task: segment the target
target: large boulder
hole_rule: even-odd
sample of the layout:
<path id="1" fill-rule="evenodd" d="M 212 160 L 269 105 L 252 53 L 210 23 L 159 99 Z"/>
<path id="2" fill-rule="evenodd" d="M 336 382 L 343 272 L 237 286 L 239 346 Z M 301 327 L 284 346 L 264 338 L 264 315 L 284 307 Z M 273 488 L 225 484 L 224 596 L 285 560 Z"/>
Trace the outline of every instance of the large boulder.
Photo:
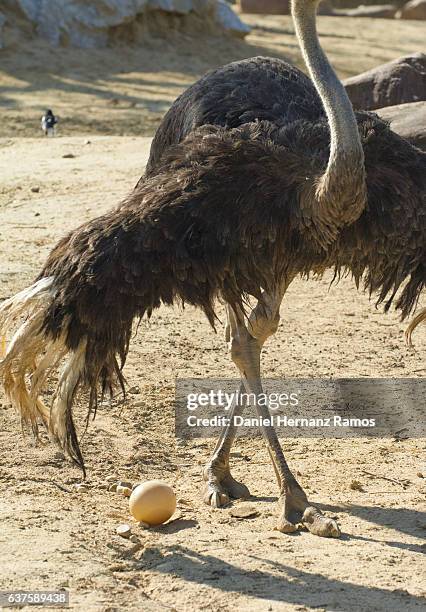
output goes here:
<path id="1" fill-rule="evenodd" d="M 380 117 L 390 122 L 392 130 L 426 152 L 426 101 L 409 103 L 397 105 L 379 109 L 375 111 Z"/>
<path id="2" fill-rule="evenodd" d="M 37 34 L 46 39 L 54 46 L 64 44 L 72 46 L 86 48 L 107 46 L 114 28 L 129 26 L 138 19 L 146 17 L 155 12 L 161 16 L 173 15 L 183 17 L 194 14 L 207 22 L 215 24 L 219 30 L 242 36 L 246 35 L 249 29 L 223 0 L 92 0 L 88 2 L 84 0 L 15 0 L 27 18 L 33 25 Z"/>
<path id="3" fill-rule="evenodd" d="M 388 106 L 426 100 L 426 55 L 422 53 L 405 56 L 345 80 L 344 84 L 347 92 L 355 109 L 364 110 L 372 110 Z"/>
<path id="4" fill-rule="evenodd" d="M 218 0 L 215 16 L 216 22 L 227 32 L 238 37 L 243 37 L 250 32 L 250 27 L 242 22 L 241 20 L 232 9 L 228 3 L 223 0 Z"/>
<path id="5" fill-rule="evenodd" d="M 417 20 L 426 20 L 426 0 L 410 0 L 409 2 L 402 6 L 402 8 L 397 12 L 396 17 L 400 19 Z"/>
<path id="6" fill-rule="evenodd" d="M 0 49 L 3 48 L 4 45 L 3 40 L 3 36 L 2 34 L 4 25 L 5 25 L 6 20 L 5 16 L 1 13 L 0 14 Z"/>
<path id="7" fill-rule="evenodd" d="M 337 16 L 342 16 L 362 18 L 372 18 L 393 19 L 397 11 L 397 7 L 391 4 L 384 4 L 382 5 L 359 5 L 358 7 L 351 9 L 347 9 L 335 10 L 334 13 Z"/>

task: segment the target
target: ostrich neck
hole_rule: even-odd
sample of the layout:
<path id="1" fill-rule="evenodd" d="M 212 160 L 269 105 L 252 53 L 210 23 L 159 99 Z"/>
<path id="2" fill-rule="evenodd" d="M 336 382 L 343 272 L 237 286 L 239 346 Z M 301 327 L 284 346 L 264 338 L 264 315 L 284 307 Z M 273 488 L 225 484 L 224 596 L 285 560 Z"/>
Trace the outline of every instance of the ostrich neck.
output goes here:
<path id="1" fill-rule="evenodd" d="M 333 69 L 320 45 L 316 27 L 316 13 L 317 3 L 312 0 L 293 0 L 292 11 L 296 32 L 304 59 L 315 87 L 322 101 L 328 119 L 331 140 L 329 158 L 325 173 L 319 180 L 316 193 L 320 205 L 328 209 L 329 215 L 335 213 L 337 222 L 341 225 L 353 222 L 358 218 L 365 206 L 365 178 L 363 150 L 359 135 L 357 123 L 351 103 L 343 86 Z"/>

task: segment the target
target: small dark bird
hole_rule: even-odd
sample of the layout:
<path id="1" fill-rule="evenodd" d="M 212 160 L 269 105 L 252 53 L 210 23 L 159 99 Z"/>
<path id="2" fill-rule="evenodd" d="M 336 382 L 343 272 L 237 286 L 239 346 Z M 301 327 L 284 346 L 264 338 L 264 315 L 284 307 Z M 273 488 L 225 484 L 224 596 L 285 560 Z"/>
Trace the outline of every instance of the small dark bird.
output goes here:
<path id="1" fill-rule="evenodd" d="M 48 109 L 42 117 L 41 122 L 41 128 L 45 136 L 52 137 L 55 135 L 55 126 L 58 122 L 57 117 L 53 113 L 51 109 Z"/>
<path id="2" fill-rule="evenodd" d="M 251 394 L 261 395 L 260 354 L 265 341 L 278 330 L 280 303 L 293 278 L 334 269 L 336 278 L 350 272 L 358 286 L 363 278 L 365 286 L 388 311 L 393 302 L 405 318 L 414 310 L 426 282 L 426 155 L 390 130 L 389 125 L 372 113 L 360 112 L 355 115 L 347 95 L 319 44 L 315 23 L 316 1 L 293 0 L 292 11 L 296 31 L 311 78 L 284 62 L 259 57 L 228 65 L 203 77 L 177 100 L 165 117 L 153 141 L 147 172 L 121 206 L 77 228 L 54 247 L 35 283 L 0 306 L 0 331 L 4 336 L 8 328 L 23 315 L 27 316 L 13 337 L 0 367 L 0 375 L 7 394 L 37 437 L 40 422 L 76 463 L 85 468 L 73 420 L 72 406 L 78 390 L 89 391 L 89 413 L 96 410 L 99 393 L 124 385 L 122 370 L 129 349 L 133 320 L 150 314 L 162 304 L 188 303 L 202 308 L 213 327 L 217 322 L 215 309 L 217 297 L 227 304 L 227 334 L 232 358 L 240 373 L 242 389 Z M 335 520 L 325 517 L 310 502 L 289 468 L 274 428 L 261 426 L 280 486 L 280 512 L 277 528 L 283 532 L 295 531 L 301 521 L 314 535 L 338 537 L 341 532 Z M 231 419 L 244 408 L 235 404 L 230 411 L 231 424 L 225 428 L 204 471 L 206 503 L 218 508 L 232 498 L 248 497 L 250 491 L 232 477 L 229 466 L 230 450 L 237 431 Z M 42 401 L 41 392 L 60 363 L 65 360 L 50 409 Z M 407 338 L 426 315 L 423 309 L 409 326 Z M 265 422 L 269 416 L 268 407 L 259 402 L 256 409 Z M 247 305 L 250 298 L 258 301 L 250 312 Z"/>

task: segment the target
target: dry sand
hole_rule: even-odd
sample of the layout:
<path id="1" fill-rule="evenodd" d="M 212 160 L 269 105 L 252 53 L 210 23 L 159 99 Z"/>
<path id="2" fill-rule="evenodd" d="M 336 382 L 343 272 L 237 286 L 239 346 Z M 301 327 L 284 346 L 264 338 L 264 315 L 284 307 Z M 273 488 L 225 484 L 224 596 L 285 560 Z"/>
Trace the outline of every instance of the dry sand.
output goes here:
<path id="1" fill-rule="evenodd" d="M 65 135 L 93 134 L 136 135 L 152 135 L 166 109 L 182 90 L 206 71 L 228 62 L 256 55 L 277 56 L 303 66 L 290 17 L 247 16 L 243 18 L 253 26 L 253 31 L 244 42 L 222 37 L 192 37 L 184 33 L 176 33 L 168 39 L 152 38 L 143 46 L 122 46 L 100 50 L 52 49 L 46 44 L 35 40 L 17 45 L 0 52 L 0 107 L 1 113 L 0 136 L 38 136 L 40 116 L 45 109 L 51 107 L 60 118 L 59 131 Z M 341 78 L 351 76 L 407 53 L 426 50 L 423 22 L 320 17 L 318 29 L 324 46 Z"/>
<path id="2" fill-rule="evenodd" d="M 131 391 L 126 402 L 103 406 L 82 442 L 88 468 L 87 493 L 77 492 L 74 485 L 82 481 L 80 472 L 62 459 L 53 446 L 33 448 L 19 431 L 19 423 L 4 396 L 0 394 L 0 589 L 70 589 L 72 607 L 79 610 L 208 610 L 215 611 L 324 610 L 424 610 L 426 585 L 424 572 L 425 492 L 424 440 L 282 440 L 290 463 L 311 499 L 329 515 L 338 517 L 344 535 L 339 540 L 320 539 L 306 532 L 289 537 L 274 531 L 277 486 L 263 441 L 238 440 L 232 458 L 233 474 L 250 487 L 259 516 L 242 521 L 232 517 L 229 509 L 211 510 L 201 503 L 202 467 L 215 443 L 209 439 L 176 446 L 173 431 L 174 380 L 176 376 L 235 376 L 222 333 L 214 335 L 201 314 L 189 308 L 184 311 L 161 308 L 148 323 L 143 323 L 132 343 L 125 372 Z M 2 121 L 3 138 L 0 142 L 1 299 L 30 284 L 55 241 L 71 228 L 116 204 L 136 184 L 146 162 L 150 139 L 139 137 L 98 136 L 99 133 L 144 133 L 145 117 L 138 108 L 123 110 L 107 104 L 109 98 L 152 100 L 165 107 L 184 85 L 208 65 L 231 59 L 226 49 L 205 49 L 205 67 L 198 59 L 189 71 L 184 56 L 175 57 L 168 69 L 166 59 L 173 56 L 171 49 L 154 71 L 136 63 L 137 49 L 129 52 L 132 75 L 125 75 L 124 53 L 109 51 L 92 53 L 85 63 L 82 52 L 55 51 L 47 80 L 32 72 L 45 51 L 41 44 L 30 58 L 5 53 L 1 66 L 1 84 L 10 83 L 6 115 L 25 137 L 38 130 L 32 126 L 45 105 L 52 105 L 70 117 L 68 136 L 51 140 L 13 137 Z M 423 328 L 416 333 L 416 351 L 404 346 L 403 327 L 394 313 L 385 316 L 347 280 L 328 288 L 330 278 L 319 281 L 294 281 L 283 303 L 281 323 L 276 337 L 266 345 L 263 355 L 264 374 L 270 376 L 342 376 L 412 377 L 425 376 L 426 334 Z M 323 41 L 345 75 L 408 52 L 419 50 L 421 24 L 360 20 L 322 19 L 319 30 L 330 33 Z M 126 499 L 99 487 L 108 475 L 134 482 L 160 476 L 174 485 L 179 499 L 176 520 L 162 527 L 146 530 L 132 526 L 139 542 L 134 544 L 114 534 L 118 524 L 129 521 Z M 282 30 L 292 30 L 288 18 L 264 19 L 244 47 L 246 55 L 278 51 L 296 58 L 297 49 L 280 43 Z M 90 125 L 73 128 L 71 118 L 90 114 Z M 78 74 L 71 85 L 54 90 L 74 69 Z M 397 479 L 401 484 L 369 477 L 362 470 Z M 361 481 L 363 491 L 351 490 L 352 480 Z M 158 120 L 159 111 L 149 114 L 149 127 Z M 79 130 L 93 133 L 87 145 Z M 121 117 L 135 117 L 131 130 Z M 95 65 L 105 72 L 96 80 Z M 283 42 L 296 44 L 288 33 Z"/>

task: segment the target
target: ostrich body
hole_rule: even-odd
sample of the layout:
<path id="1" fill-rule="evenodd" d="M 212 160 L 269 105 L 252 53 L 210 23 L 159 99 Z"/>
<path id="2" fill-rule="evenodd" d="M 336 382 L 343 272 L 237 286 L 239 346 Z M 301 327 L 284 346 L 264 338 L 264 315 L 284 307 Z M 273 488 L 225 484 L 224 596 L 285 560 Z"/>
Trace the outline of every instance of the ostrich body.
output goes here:
<path id="1" fill-rule="evenodd" d="M 320 48 L 315 29 L 316 4 L 310 0 L 294 0 L 293 11 L 297 33 L 313 83 L 295 69 L 275 60 L 257 59 L 230 65 L 204 78 L 179 99 L 165 119 L 154 140 L 147 173 L 121 206 L 76 229 L 56 245 L 34 285 L 3 303 L 0 309 L 0 329 L 3 333 L 23 313 L 29 315 L 13 337 L 0 368 L 6 392 L 36 435 L 41 421 L 64 450 L 83 468 L 83 461 L 72 417 L 72 404 L 79 388 L 89 390 L 89 411 L 96 408 L 98 392 L 123 384 L 122 368 L 128 351 L 133 319 L 150 315 L 160 304 L 187 303 L 200 307 L 214 327 L 216 298 L 225 301 L 228 320 L 227 332 L 231 356 L 241 375 L 241 388 L 250 393 L 261 394 L 260 355 L 264 343 L 278 328 L 280 303 L 288 286 L 297 275 L 321 274 L 328 268 L 351 273 L 358 284 L 364 276 L 366 288 L 389 308 L 393 302 L 405 318 L 414 308 L 426 281 L 426 155 L 392 132 L 375 114 L 354 113 L 344 90 Z M 311 505 L 289 468 L 274 429 L 261 426 L 281 489 L 278 529 L 290 533 L 301 520 L 316 535 L 339 536 L 339 526 Z M 247 497 L 248 489 L 233 479 L 229 466 L 230 449 L 236 434 L 232 419 L 243 407 L 231 407 L 231 424 L 225 428 L 204 471 L 205 501 L 215 507 L 226 504 L 230 497 Z M 264 101 L 256 87 L 251 100 L 244 88 L 232 97 L 228 76 L 231 72 L 244 84 L 256 71 L 271 94 Z M 65 359 L 50 411 L 39 396 L 52 370 Z M 224 105 L 212 105 L 210 84 L 216 79 Z M 255 408 L 265 422 L 270 413 L 260 402 Z M 250 313 L 246 307 L 250 296 L 258 301 Z M 408 333 L 426 316 L 422 311 L 411 325 Z"/>
<path id="2" fill-rule="evenodd" d="M 155 173 L 155 166 L 170 145 L 179 143 L 192 131 L 204 125 L 214 125 L 229 128 L 235 128 L 247 123 L 262 121 L 268 121 L 281 126 L 302 119 L 314 122 L 325 116 L 321 100 L 311 80 L 300 70 L 279 59 L 263 57 L 256 57 L 231 63 L 209 72 L 192 85 L 179 96 L 165 115 L 153 138 L 150 154 L 146 169 L 147 174 Z"/>

